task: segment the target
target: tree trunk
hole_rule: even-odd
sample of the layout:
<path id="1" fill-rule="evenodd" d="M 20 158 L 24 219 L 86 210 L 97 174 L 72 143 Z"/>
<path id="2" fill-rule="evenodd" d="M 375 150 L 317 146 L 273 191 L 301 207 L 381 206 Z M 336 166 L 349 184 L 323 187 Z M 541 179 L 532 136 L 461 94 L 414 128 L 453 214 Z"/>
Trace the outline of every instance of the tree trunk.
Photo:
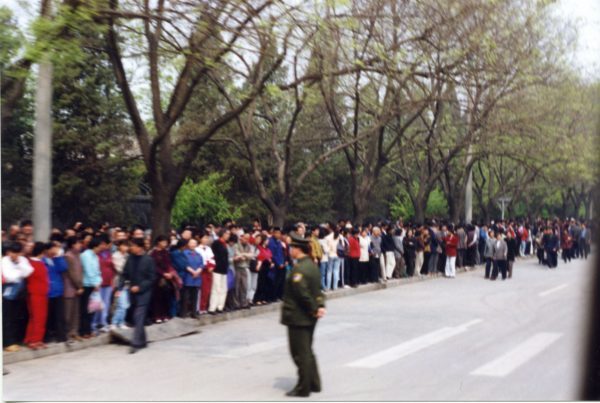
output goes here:
<path id="1" fill-rule="evenodd" d="M 277 208 L 276 208 L 271 211 L 273 223 L 271 224 L 275 227 L 283 228 L 287 214 L 288 206 L 284 204 L 277 206 Z"/>
<path id="2" fill-rule="evenodd" d="M 424 224 L 425 220 L 425 206 L 423 201 L 418 201 L 415 203 L 413 203 L 414 212 L 414 222 L 418 224 Z"/>
<path id="3" fill-rule="evenodd" d="M 363 176 L 360 185 L 353 187 L 355 190 L 353 193 L 353 221 L 359 225 L 363 224 L 369 213 L 368 209 L 371 196 L 376 179 L 374 176 Z"/>
<path id="4" fill-rule="evenodd" d="M 155 185 L 152 189 L 153 198 L 152 196 L 151 216 L 152 234 L 153 238 L 159 235 L 168 235 L 171 228 L 171 213 L 172 205 L 171 198 L 167 189 L 164 189 Z"/>

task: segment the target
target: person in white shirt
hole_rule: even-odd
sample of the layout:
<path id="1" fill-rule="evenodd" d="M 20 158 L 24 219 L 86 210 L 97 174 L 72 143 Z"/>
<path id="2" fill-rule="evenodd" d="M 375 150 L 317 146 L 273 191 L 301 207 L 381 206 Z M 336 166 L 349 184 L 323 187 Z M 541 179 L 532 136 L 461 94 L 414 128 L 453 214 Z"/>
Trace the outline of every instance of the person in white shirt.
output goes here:
<path id="1" fill-rule="evenodd" d="M 33 268 L 29 262 L 22 254 L 22 244 L 18 242 L 11 242 L 3 252 L 6 255 L 1 260 L 3 301 L 2 308 L 3 342 L 4 351 L 13 352 L 20 350 L 19 343 L 23 335 L 26 324 L 25 318 L 27 310 L 26 303 L 24 296 L 25 288 L 25 279 L 32 274 Z"/>
<path id="2" fill-rule="evenodd" d="M 201 274 L 202 282 L 200 295 L 198 299 L 198 310 L 200 314 L 204 314 L 208 312 L 210 297 L 212 286 L 212 272 L 215 266 L 214 254 L 210 245 L 212 242 L 212 236 L 208 231 L 204 231 L 200 239 L 199 245 L 196 249 L 196 252 L 202 256 L 205 270 L 202 270 Z"/>
<path id="3" fill-rule="evenodd" d="M 322 290 L 326 290 L 327 288 L 326 282 L 329 263 L 329 253 L 328 242 L 326 238 L 329 234 L 327 229 L 323 227 L 319 227 L 319 243 L 322 249 L 323 254 L 319 263 L 319 267 L 321 275 L 321 286 Z"/>
<path id="4" fill-rule="evenodd" d="M 365 284 L 368 282 L 369 274 L 369 247 L 371 240 L 369 236 L 366 228 L 363 228 L 359 236 L 360 253 L 359 262 L 359 280 L 361 284 Z"/>

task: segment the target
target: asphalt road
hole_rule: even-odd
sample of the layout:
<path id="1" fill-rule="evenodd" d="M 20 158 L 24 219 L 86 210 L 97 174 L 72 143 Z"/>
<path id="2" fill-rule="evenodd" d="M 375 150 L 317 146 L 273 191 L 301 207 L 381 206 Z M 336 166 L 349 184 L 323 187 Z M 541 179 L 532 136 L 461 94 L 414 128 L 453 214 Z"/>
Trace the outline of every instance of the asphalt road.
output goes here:
<path id="1" fill-rule="evenodd" d="M 577 260 L 553 270 L 542 268 L 533 260 L 517 261 L 513 280 L 484 281 L 482 268 L 450 279 L 441 278 L 333 300 L 328 305 L 328 316 L 317 325 L 315 347 L 323 383 L 323 393 L 310 395 L 314 400 L 577 400 L 583 362 L 592 261 Z M 92 400 L 299 400 L 285 398 L 284 393 L 295 385 L 295 369 L 287 349 L 286 328 L 280 325 L 278 312 L 203 327 L 201 334 L 151 344 L 149 348 L 130 356 L 125 346 L 111 345 L 9 365 L 10 374 L 3 377 L 3 399 L 8 400 L 53 401 Z"/>

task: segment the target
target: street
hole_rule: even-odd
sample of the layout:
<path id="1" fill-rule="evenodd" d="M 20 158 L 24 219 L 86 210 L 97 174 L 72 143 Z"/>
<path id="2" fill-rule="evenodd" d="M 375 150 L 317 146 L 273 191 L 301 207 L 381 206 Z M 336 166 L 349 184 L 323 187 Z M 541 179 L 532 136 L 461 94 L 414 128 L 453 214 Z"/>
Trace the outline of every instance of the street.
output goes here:
<path id="1" fill-rule="evenodd" d="M 539 266 L 534 258 L 516 261 L 513 280 L 484 281 L 482 268 L 449 279 L 441 278 L 333 300 L 328 303 L 328 315 L 317 326 L 315 346 L 324 392 L 312 394 L 311 400 L 577 400 L 586 343 L 587 308 L 593 260 L 576 260 L 566 265 L 561 261 L 555 271 Z M 286 328 L 279 324 L 279 312 L 260 315 L 204 327 L 199 334 L 151 344 L 148 349 L 129 356 L 127 346 L 110 345 L 8 365 L 11 374 L 4 377 L 4 400 L 299 400 L 286 398 L 283 394 L 294 386 L 296 378 L 295 368 L 287 349 Z"/>

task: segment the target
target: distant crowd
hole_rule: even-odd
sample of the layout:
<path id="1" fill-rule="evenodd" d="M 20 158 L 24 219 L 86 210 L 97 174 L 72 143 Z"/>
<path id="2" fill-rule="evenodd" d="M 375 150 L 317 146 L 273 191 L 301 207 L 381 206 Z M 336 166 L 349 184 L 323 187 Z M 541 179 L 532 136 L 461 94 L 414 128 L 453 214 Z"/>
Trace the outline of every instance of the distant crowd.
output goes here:
<path id="1" fill-rule="evenodd" d="M 443 276 L 454 279 L 457 268 L 485 265 L 485 279 L 512 278 L 515 258 L 536 254 L 540 264 L 557 268 L 559 251 L 565 263 L 572 259 L 589 257 L 592 234 L 588 223 L 573 219 L 548 221 L 510 220 L 478 225 L 457 225 L 431 220 L 424 224 L 385 221 L 356 225 L 346 220 L 309 226 L 300 222 L 289 228 L 263 228 L 258 219 L 248 228 L 231 221 L 203 227 L 188 226 L 179 231 L 155 235 L 138 225 L 128 229 L 107 225 L 95 228 L 78 223 L 63 231 L 54 228 L 48 242 L 33 242 L 33 222 L 25 221 L 2 232 L 3 346 L 6 352 L 18 351 L 24 345 L 31 349 L 47 348 L 47 342 L 65 342 L 71 344 L 117 328 L 128 328 L 132 323 L 131 295 L 140 291 L 138 285 L 131 287 L 127 267 L 143 255 L 151 257 L 153 275 L 146 286 L 149 300 L 146 324 L 167 322 L 174 317 L 191 318 L 268 304 L 282 299 L 286 275 L 293 263 L 289 253 L 289 232 L 294 231 L 299 235 L 310 239 L 311 256 L 320 269 L 322 290 L 328 291 L 398 278 L 418 276 Z"/>

